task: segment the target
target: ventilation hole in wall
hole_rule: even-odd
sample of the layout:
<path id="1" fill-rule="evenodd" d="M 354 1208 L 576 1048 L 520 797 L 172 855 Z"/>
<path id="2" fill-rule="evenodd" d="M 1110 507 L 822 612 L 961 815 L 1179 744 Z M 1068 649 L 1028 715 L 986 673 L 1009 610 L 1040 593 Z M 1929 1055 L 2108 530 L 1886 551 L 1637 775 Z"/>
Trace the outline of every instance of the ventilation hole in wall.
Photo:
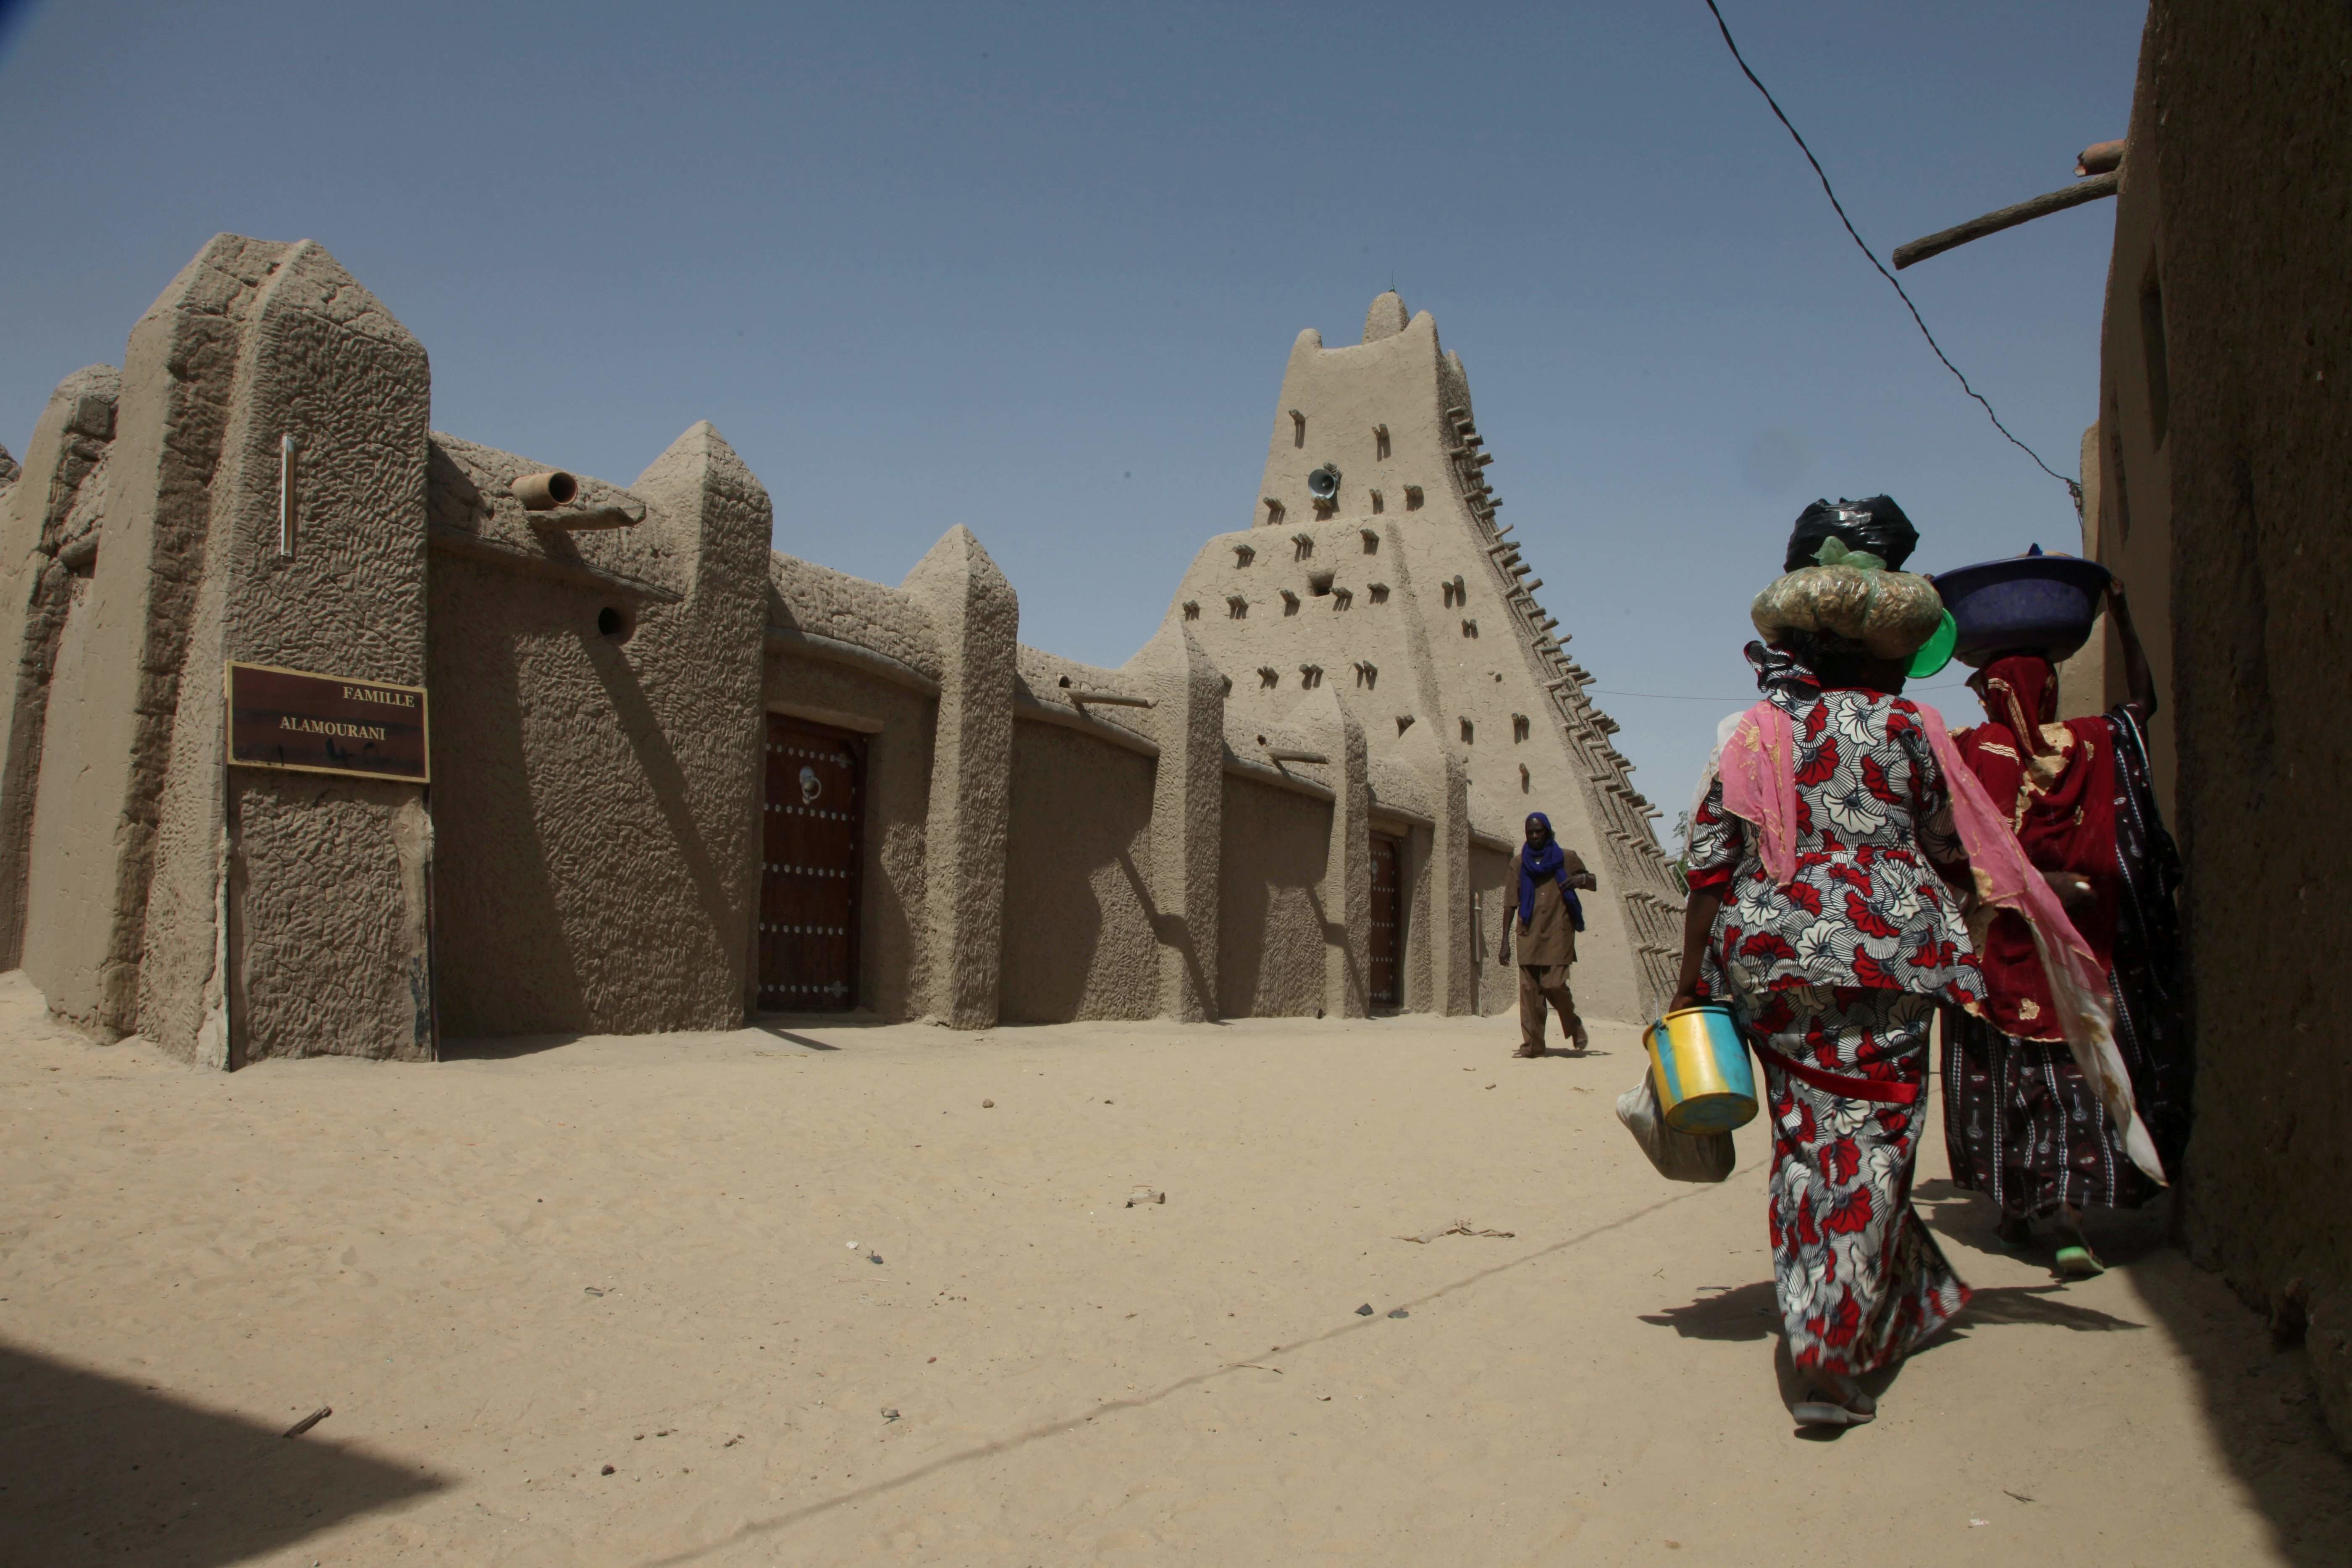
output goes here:
<path id="1" fill-rule="evenodd" d="M 1288 589 L 1279 591 L 1284 605 L 1284 614 L 1287 616 L 1296 615 L 1299 611 L 1302 601 L 1297 594 Z"/>
<path id="2" fill-rule="evenodd" d="M 1411 511 L 1421 509 L 1423 503 L 1423 493 L 1422 487 L 1417 486 L 1408 486 L 1404 487 L 1405 509 Z"/>
<path id="3" fill-rule="evenodd" d="M 1521 764 L 1518 768 L 1520 787 L 1523 794 L 1530 792 L 1531 789 L 1531 780 L 1529 769 L 1527 765 Z"/>
<path id="4" fill-rule="evenodd" d="M 1391 456 L 1391 445 L 1389 428 L 1383 423 L 1375 425 L 1373 429 L 1376 459 L 1384 460 Z"/>
<path id="5" fill-rule="evenodd" d="M 1402 736 L 1412 725 L 1415 721 L 1414 716 L 1410 714 L 1396 715 L 1395 721 L 1399 736 Z"/>
<path id="6" fill-rule="evenodd" d="M 1332 570 L 1310 573 L 1308 580 L 1309 591 L 1313 596 L 1319 597 L 1327 596 L 1332 593 L 1335 573 Z"/>
<path id="7" fill-rule="evenodd" d="M 620 607 L 607 606 L 598 612 L 597 626 L 600 635 L 617 643 L 627 641 L 634 630 L 634 618 Z"/>
<path id="8" fill-rule="evenodd" d="M 1331 594 L 1334 612 L 1344 612 L 1351 607 L 1353 596 L 1351 590 L 1342 588 L 1334 590 Z"/>
<path id="9" fill-rule="evenodd" d="M 1465 618 L 1462 622 L 1462 633 L 1465 638 L 1475 640 L 1479 635 L 1478 622 L 1474 619 Z"/>
<path id="10" fill-rule="evenodd" d="M 1227 597 L 1229 619 L 1237 620 L 1247 618 L 1248 602 L 1245 598 L 1238 595 Z"/>
<path id="11" fill-rule="evenodd" d="M 1294 409 L 1287 412 L 1294 425 L 1294 446 L 1304 447 L 1307 425 L 1307 416 L 1299 410 Z"/>
<path id="12" fill-rule="evenodd" d="M 1369 592 L 1372 602 L 1377 604 L 1388 602 L 1390 591 L 1389 586 L 1384 583 L 1369 584 Z"/>
<path id="13" fill-rule="evenodd" d="M 1530 721 L 1528 716 L 1521 714 L 1513 714 L 1513 736 L 1515 743 L 1522 743 L 1528 740 L 1530 735 Z"/>
<path id="14" fill-rule="evenodd" d="M 1197 621 L 1200 617 L 1200 605 L 1198 601 L 1185 601 L 1182 606 L 1184 621 Z"/>
<path id="15" fill-rule="evenodd" d="M 1460 720 L 1460 736 L 1462 743 L 1465 745 L 1475 744 L 1475 726 L 1471 719 L 1465 717 Z"/>
<path id="16" fill-rule="evenodd" d="M 1369 528 L 1359 530 L 1363 545 L 1363 553 L 1367 555 L 1377 554 L 1380 541 L 1380 536 L 1377 530 Z M 1377 504 L 1374 509 L 1379 510 Z"/>

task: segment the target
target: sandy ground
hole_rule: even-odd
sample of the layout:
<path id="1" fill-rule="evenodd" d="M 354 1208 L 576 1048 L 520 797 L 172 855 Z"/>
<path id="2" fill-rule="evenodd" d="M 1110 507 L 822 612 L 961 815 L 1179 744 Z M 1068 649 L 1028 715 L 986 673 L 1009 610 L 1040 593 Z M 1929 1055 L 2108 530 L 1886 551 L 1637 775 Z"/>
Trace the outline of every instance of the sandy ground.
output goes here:
<path id="1" fill-rule="evenodd" d="M 17 977 L 1 978 L 0 1562 L 54 1564 L 1431 1563 L 1760 1563 L 1847 1556 L 1892 1563 L 2339 1563 L 2352 1523 L 2352 1483 L 2323 1437 L 2297 1353 L 2273 1354 L 2262 1325 L 2135 1216 L 2101 1233 L 2116 1270 L 2062 1289 L 2040 1265 L 1995 1254 L 1982 1206 L 1931 1180 L 1923 1205 L 1979 1298 L 1961 1330 L 1916 1357 L 1885 1394 L 1880 1421 L 1827 1442 L 1795 1437 L 1781 1402 L 1756 1135 L 1723 1187 L 1676 1187 L 1654 1177 L 1611 1114 L 1639 1065 L 1630 1029 L 1601 1027 L 1594 1058 L 1514 1061 L 1504 1021 L 1085 1025 L 958 1037 L 924 1028 L 780 1027 L 720 1035 L 500 1043 L 498 1055 L 427 1066 L 270 1062 L 228 1077 L 191 1072 L 136 1042 L 99 1049 L 54 1025 Z M 1515 1234 L 1405 1241 L 1456 1219 Z M 297 1439 L 280 1431 L 320 1405 L 334 1413 Z M 1126 1207 L 1139 1183 L 1167 1202 Z"/>

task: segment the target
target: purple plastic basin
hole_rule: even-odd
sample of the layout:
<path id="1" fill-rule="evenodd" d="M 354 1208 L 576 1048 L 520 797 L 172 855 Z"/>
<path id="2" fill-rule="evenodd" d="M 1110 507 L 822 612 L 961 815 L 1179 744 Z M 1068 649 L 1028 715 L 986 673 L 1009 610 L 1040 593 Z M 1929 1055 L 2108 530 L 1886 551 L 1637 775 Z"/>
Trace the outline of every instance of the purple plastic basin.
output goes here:
<path id="1" fill-rule="evenodd" d="M 2085 643 L 2097 616 L 2111 573 L 2098 563 L 2070 555 L 2029 554 L 1956 569 L 1932 578 L 1957 626 L 1955 657 L 1974 667 L 2011 651 L 2042 650 L 2054 662 L 2070 656 Z"/>

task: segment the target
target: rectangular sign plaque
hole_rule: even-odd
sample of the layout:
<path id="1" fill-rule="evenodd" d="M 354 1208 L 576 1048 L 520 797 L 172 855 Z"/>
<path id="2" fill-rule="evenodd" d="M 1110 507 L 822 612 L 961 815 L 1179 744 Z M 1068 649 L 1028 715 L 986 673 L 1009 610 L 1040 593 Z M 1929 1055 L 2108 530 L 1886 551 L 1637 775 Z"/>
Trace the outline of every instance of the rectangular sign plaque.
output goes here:
<path id="1" fill-rule="evenodd" d="M 230 761 L 233 765 L 349 775 L 423 783 L 428 781 L 428 733 L 425 689 L 230 661 L 226 667 Z"/>

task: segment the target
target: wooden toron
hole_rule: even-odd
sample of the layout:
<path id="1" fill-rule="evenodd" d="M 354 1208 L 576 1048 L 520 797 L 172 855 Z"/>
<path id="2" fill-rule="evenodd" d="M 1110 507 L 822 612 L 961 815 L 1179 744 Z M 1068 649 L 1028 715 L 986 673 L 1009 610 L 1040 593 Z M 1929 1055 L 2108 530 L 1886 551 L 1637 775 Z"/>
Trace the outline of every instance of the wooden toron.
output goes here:
<path id="1" fill-rule="evenodd" d="M 427 699 L 425 688 L 230 661 L 226 672 L 229 761 L 237 766 L 336 774 L 425 783 L 430 779 Z"/>

